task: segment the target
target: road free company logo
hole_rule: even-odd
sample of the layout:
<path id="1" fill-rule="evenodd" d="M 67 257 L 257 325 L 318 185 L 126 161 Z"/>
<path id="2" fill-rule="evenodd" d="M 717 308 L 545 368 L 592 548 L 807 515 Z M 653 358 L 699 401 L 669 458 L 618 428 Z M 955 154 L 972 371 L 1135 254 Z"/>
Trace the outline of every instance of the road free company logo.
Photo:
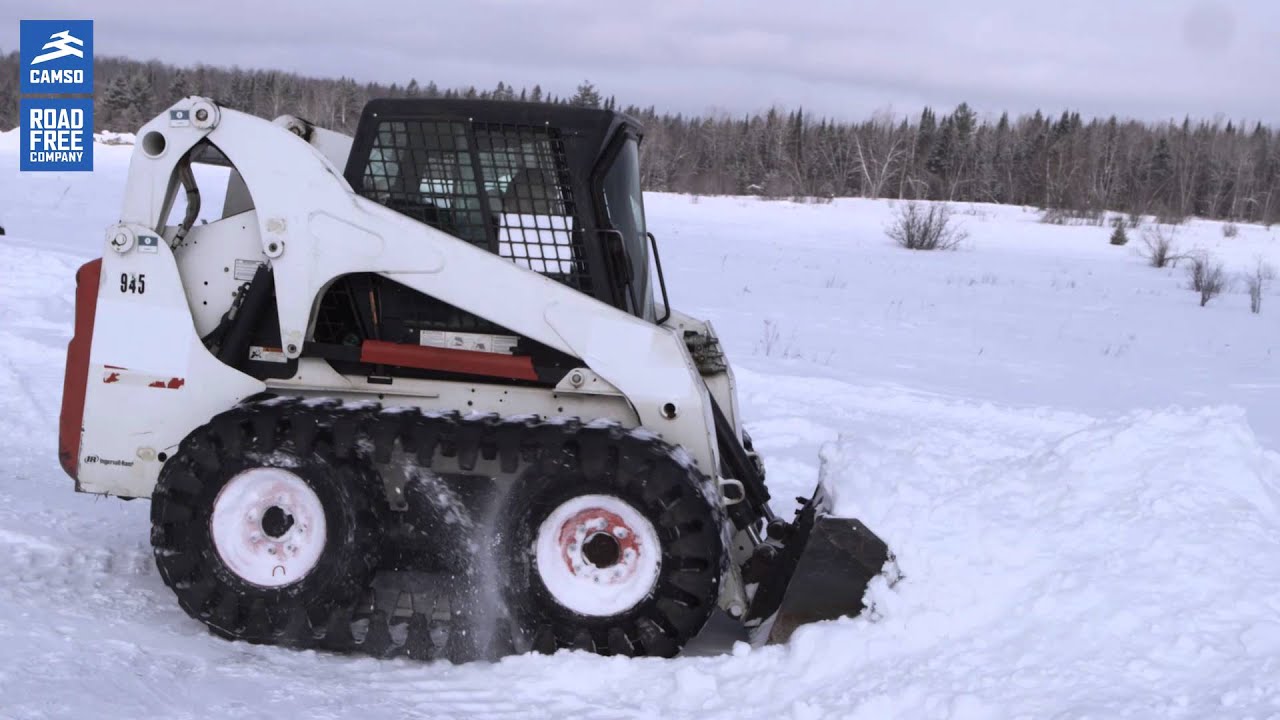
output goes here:
<path id="1" fill-rule="evenodd" d="M 93 167 L 93 98 L 23 98 L 20 102 L 21 130 L 22 135 L 20 171 L 91 171 Z"/>
<path id="2" fill-rule="evenodd" d="M 21 171 L 91 171 L 93 167 L 93 20 L 21 20 L 20 25 L 20 90 L 23 95 L 87 95 L 91 97 L 23 97 L 20 101 Z"/>

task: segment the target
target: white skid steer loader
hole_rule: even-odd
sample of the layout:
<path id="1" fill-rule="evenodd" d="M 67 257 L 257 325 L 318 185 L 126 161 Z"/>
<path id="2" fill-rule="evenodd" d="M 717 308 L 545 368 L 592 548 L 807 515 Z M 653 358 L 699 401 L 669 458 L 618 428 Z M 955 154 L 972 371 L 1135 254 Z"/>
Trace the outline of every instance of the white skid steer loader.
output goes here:
<path id="1" fill-rule="evenodd" d="M 711 325 L 670 308 L 654 238 L 646 230 L 638 168 L 639 125 L 617 112 L 539 104 L 411 99 L 376 100 L 366 105 L 354 139 L 288 116 L 270 122 L 190 96 L 145 125 L 137 135 L 120 222 L 107 230 L 105 255 L 78 270 L 74 337 L 69 344 L 59 439 L 60 462 L 81 492 L 152 498 L 152 541 L 159 572 L 184 610 L 224 638 L 376 655 L 459 661 L 574 647 L 604 654 L 674 656 L 718 609 L 744 626 L 755 642 L 783 641 L 799 623 L 859 613 L 867 584 L 888 561 L 887 546 L 856 520 L 832 518 L 822 486 L 788 521 L 771 511 L 762 465 L 741 425 L 733 377 Z M 200 225 L 195 162 L 229 167 L 222 218 Z M 166 224 L 181 189 L 187 204 L 181 224 Z"/>

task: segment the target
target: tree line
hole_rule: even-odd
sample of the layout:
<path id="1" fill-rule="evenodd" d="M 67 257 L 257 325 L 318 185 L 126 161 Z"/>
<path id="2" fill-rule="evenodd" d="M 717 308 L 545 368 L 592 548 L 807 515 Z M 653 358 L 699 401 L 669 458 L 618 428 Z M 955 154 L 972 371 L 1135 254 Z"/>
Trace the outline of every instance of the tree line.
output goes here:
<path id="1" fill-rule="evenodd" d="M 1155 215 L 1169 221 L 1195 216 L 1272 224 L 1280 218 L 1280 134 L 1262 123 L 1193 119 L 1154 123 L 1114 117 L 1084 119 L 1077 113 L 982 116 L 965 103 L 946 113 L 927 108 L 909 117 L 880 112 L 860 121 L 841 121 L 778 108 L 742 115 L 684 115 L 618 103 L 586 81 L 567 96 L 499 83 L 493 89 L 439 87 L 435 82 L 397 84 L 359 83 L 349 78 L 313 78 L 285 72 L 204 66 L 178 67 L 160 62 L 101 56 L 95 60 L 95 123 L 98 129 L 133 130 L 185 94 L 204 94 L 232 107 L 270 118 L 287 112 L 337 130 L 352 132 L 365 102 L 372 97 L 453 97 L 559 103 L 618 109 L 639 118 L 647 130 L 642 145 L 642 177 L 645 189 L 700 194 L 756 194 L 769 197 L 853 197 L 923 199 L 1034 205 L 1061 221 L 1098 220 L 1106 210 Z M 17 125 L 19 60 L 15 52 L 0 55 L 0 130 Z"/>

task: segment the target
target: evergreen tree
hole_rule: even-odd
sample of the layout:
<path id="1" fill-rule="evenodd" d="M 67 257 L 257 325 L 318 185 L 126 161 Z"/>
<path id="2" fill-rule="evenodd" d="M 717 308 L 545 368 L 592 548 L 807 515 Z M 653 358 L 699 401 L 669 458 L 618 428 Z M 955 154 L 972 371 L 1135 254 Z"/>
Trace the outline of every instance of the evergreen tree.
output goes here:
<path id="1" fill-rule="evenodd" d="M 104 124 L 117 131 L 130 131 L 135 128 L 134 117 L 130 107 L 132 102 L 128 78 L 123 75 L 117 75 L 106 87 L 101 96 L 101 105 L 107 110 Z"/>
<path id="2" fill-rule="evenodd" d="M 956 132 L 952 117 L 944 116 L 936 135 L 936 140 L 932 143 L 926 166 L 928 171 L 939 178 L 946 178 L 952 167 L 952 153 Z"/>
<path id="3" fill-rule="evenodd" d="M 168 92 L 168 101 L 172 102 L 184 97 L 194 94 L 188 74 L 185 70 L 179 69 L 174 75 L 170 82 Z"/>
<path id="4" fill-rule="evenodd" d="M 951 117 L 957 143 L 962 145 L 968 143 L 977 126 L 976 119 L 976 114 L 967 103 L 961 102 L 954 111 Z"/>
<path id="5" fill-rule="evenodd" d="M 1110 244 L 1114 246 L 1123 246 L 1127 244 L 1128 238 L 1125 226 L 1125 222 L 1123 218 L 1117 217 L 1113 223 L 1114 229 L 1110 237 Z"/>
<path id="6" fill-rule="evenodd" d="M 585 81 L 578 86 L 575 94 L 569 102 L 572 105 L 580 107 L 597 108 L 601 107 L 601 96 L 593 84 L 588 81 Z"/>
<path id="7" fill-rule="evenodd" d="M 143 72 L 135 72 L 129 81 L 128 88 L 130 102 L 134 109 L 139 123 L 155 115 L 160 109 L 155 107 L 156 103 L 153 97 L 153 89 L 149 79 Z M 165 101 L 165 105 L 170 104 Z"/>
<path id="8" fill-rule="evenodd" d="M 238 69 L 234 69 L 230 83 L 230 94 L 226 101 L 228 105 L 234 109 L 246 111 L 253 107 L 254 93 L 254 82 L 252 76 Z M 338 81 L 343 82 L 345 78 Z"/>

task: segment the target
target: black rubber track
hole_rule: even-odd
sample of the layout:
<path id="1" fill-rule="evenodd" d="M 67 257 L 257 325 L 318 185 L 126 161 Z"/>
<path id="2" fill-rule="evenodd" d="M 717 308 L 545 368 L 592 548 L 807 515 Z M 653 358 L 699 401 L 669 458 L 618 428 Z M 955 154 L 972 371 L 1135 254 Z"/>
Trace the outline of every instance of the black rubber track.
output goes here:
<path id="1" fill-rule="evenodd" d="M 186 611 L 223 637 L 378 656 L 465 661 L 520 652 L 578 648 L 605 654 L 673 656 L 701 628 L 714 608 L 728 559 L 725 515 L 710 480 L 678 461 L 675 448 L 655 436 L 601 423 L 549 422 L 530 416 L 506 419 L 493 415 L 428 414 L 399 408 L 269 398 L 243 404 L 194 431 L 164 467 L 153 496 L 153 543 L 161 575 Z M 653 594 L 630 612 L 611 618 L 584 618 L 559 607 L 532 573 L 531 532 L 541 521 L 537 515 L 573 495 L 604 493 L 624 497 L 651 519 L 663 543 L 662 574 Z M 310 483 L 325 504 L 329 528 L 341 528 L 348 543 L 326 549 L 318 567 L 296 585 L 269 590 L 243 584 L 221 566 L 208 535 L 208 515 L 218 488 L 241 470 L 281 460 Z M 467 495 L 470 516 L 465 524 L 476 554 L 456 568 L 457 537 L 422 555 L 455 557 L 442 572 L 405 571 L 405 548 L 417 547 L 439 508 L 422 508 L 424 477 L 492 479 L 493 492 Z M 382 480 L 394 474 L 408 475 L 404 510 L 392 511 Z M 393 543 L 407 525 L 418 528 L 410 545 Z"/>
<path id="2" fill-rule="evenodd" d="M 253 642 L 308 646 L 319 640 L 320 631 L 334 614 L 342 615 L 361 598 L 377 567 L 380 547 L 377 486 L 370 467 L 354 458 L 339 458 L 325 422 L 326 409 L 306 407 L 295 401 L 274 401 L 242 406 L 219 416 L 192 432 L 162 469 L 152 499 L 152 542 L 160 575 L 174 591 L 182 608 L 221 636 Z M 213 545 L 209 520 L 217 493 L 240 472 L 256 467 L 283 467 L 300 477 L 315 491 L 325 509 L 327 543 L 316 566 L 302 580 L 281 587 L 266 588 L 243 581 L 223 564 Z"/>

